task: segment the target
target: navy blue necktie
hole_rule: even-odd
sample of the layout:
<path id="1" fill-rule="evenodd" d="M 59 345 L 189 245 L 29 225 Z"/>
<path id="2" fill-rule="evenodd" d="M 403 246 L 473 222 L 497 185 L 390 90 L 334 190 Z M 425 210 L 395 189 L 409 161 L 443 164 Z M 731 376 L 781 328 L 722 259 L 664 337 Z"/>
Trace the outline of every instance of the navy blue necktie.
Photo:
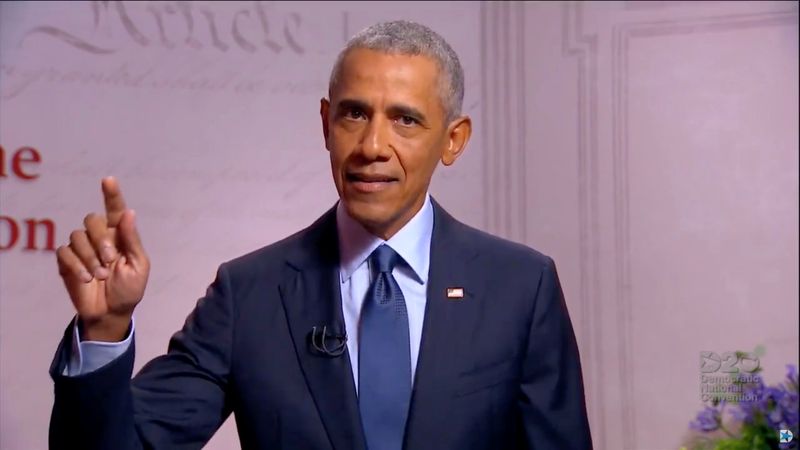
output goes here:
<path id="1" fill-rule="evenodd" d="M 400 259 L 399 255 L 384 243 L 370 255 L 370 264 L 374 278 L 368 290 L 361 314 L 359 345 L 359 407 L 368 450 L 401 450 L 411 395 L 411 371 L 408 319 L 404 296 L 391 271 Z"/>

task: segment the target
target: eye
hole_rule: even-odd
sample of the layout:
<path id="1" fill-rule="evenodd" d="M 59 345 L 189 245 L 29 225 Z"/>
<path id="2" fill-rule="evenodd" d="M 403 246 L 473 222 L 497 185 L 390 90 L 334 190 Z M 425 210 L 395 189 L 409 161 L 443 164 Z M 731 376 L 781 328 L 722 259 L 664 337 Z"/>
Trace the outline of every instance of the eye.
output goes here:
<path id="1" fill-rule="evenodd" d="M 402 115 L 397 119 L 400 124 L 404 126 L 411 126 L 415 125 L 419 123 L 419 121 L 413 117 L 408 115 Z"/>
<path id="2" fill-rule="evenodd" d="M 364 113 L 359 109 L 355 108 L 352 108 L 345 110 L 343 116 L 348 119 L 353 120 L 362 120 L 366 117 Z"/>

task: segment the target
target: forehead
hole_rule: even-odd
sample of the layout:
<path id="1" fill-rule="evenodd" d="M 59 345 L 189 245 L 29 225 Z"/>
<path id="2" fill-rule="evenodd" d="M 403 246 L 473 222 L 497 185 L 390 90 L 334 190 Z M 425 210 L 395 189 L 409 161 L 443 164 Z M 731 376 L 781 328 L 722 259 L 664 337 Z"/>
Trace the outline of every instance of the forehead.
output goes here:
<path id="1" fill-rule="evenodd" d="M 366 49 L 353 49 L 346 54 L 340 67 L 335 90 L 331 95 L 337 99 L 355 97 L 370 102 L 386 100 L 390 101 L 414 103 L 418 107 L 440 108 L 438 84 L 439 80 L 439 68 L 435 61 L 427 56 L 395 54 Z"/>

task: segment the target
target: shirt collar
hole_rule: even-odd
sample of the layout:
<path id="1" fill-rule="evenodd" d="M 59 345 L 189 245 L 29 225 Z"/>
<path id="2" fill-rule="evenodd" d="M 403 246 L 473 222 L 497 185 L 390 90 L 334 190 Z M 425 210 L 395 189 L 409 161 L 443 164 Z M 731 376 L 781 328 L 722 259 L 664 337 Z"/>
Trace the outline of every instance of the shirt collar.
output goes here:
<path id="1" fill-rule="evenodd" d="M 341 201 L 338 203 L 336 212 L 340 254 L 340 281 L 345 282 L 361 266 L 378 246 L 385 243 L 398 253 L 411 269 L 417 280 L 421 285 L 427 282 L 430 259 L 430 248 L 433 226 L 433 211 L 430 195 L 426 193 L 426 198 L 422 207 L 409 222 L 387 241 L 373 235 L 347 213 Z"/>

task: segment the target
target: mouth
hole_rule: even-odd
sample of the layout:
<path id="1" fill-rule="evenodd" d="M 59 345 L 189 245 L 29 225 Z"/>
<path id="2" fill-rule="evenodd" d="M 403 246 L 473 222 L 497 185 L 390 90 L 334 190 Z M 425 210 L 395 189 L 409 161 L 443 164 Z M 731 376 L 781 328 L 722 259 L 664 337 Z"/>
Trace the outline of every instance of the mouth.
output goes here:
<path id="1" fill-rule="evenodd" d="M 346 181 L 357 191 L 367 193 L 378 192 L 387 189 L 392 186 L 392 184 L 399 181 L 397 178 L 382 174 L 371 174 L 363 173 L 349 172 L 345 174 Z"/>

